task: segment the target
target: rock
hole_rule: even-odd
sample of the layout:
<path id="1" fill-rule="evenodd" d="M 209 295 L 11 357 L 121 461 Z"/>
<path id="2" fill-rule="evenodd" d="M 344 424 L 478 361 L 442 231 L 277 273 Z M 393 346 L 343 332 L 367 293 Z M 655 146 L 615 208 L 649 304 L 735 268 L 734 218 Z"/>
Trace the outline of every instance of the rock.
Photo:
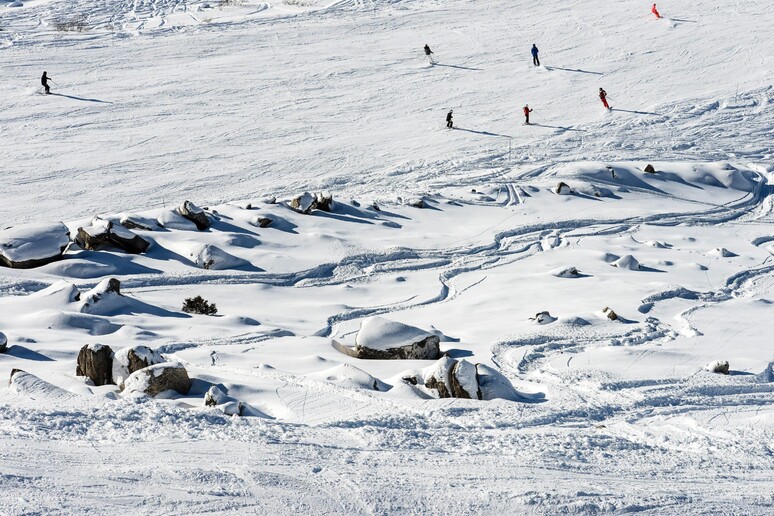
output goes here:
<path id="1" fill-rule="evenodd" d="M 158 222 L 148 218 L 146 218 L 131 214 L 125 214 L 120 217 L 119 223 L 124 227 L 130 230 L 135 229 L 143 231 L 152 231 L 158 227 Z"/>
<path id="2" fill-rule="evenodd" d="M 314 195 L 308 192 L 304 192 L 304 193 L 290 200 L 290 207 L 296 211 L 300 213 L 309 214 L 314 208 L 315 203 L 316 199 Z"/>
<path id="3" fill-rule="evenodd" d="M 250 221 L 251 225 L 262 228 L 265 228 L 272 224 L 273 220 L 271 218 L 263 217 L 253 217 Z"/>
<path id="4" fill-rule="evenodd" d="M 656 171 L 654 167 L 650 164 L 649 164 L 644 168 L 644 172 L 649 173 L 655 173 Z"/>
<path id="5" fill-rule="evenodd" d="M 207 214 L 200 208 L 191 202 L 186 200 L 175 210 L 178 214 L 194 223 L 199 230 L 205 230 L 209 228 L 211 224 L 211 222 Z"/>
<path id="6" fill-rule="evenodd" d="M 335 209 L 335 204 L 333 200 L 333 196 L 328 192 L 323 192 L 315 194 L 315 204 L 313 209 L 318 209 L 322 211 L 331 212 Z"/>
<path id="7" fill-rule="evenodd" d="M 100 386 L 109 384 L 113 384 L 112 375 L 112 359 L 113 353 L 110 347 L 102 344 L 90 344 L 82 347 L 78 355 L 76 371 L 76 376 L 85 376 L 92 380 L 95 386 Z"/>
<path id="8" fill-rule="evenodd" d="M 377 202 L 374 201 L 370 206 L 370 210 L 371 209 L 378 212 L 382 210 L 381 209 L 377 203 Z"/>
<path id="9" fill-rule="evenodd" d="M 181 394 L 187 394 L 191 386 L 191 381 L 186 370 L 182 364 L 178 363 L 161 363 L 140 369 L 131 374 L 124 382 L 124 392 L 142 392 L 151 396 L 155 396 L 160 393 L 169 390 L 174 390 Z"/>
<path id="10" fill-rule="evenodd" d="M 475 365 L 463 359 L 457 362 L 452 370 L 450 377 L 450 383 L 452 396 L 457 398 L 474 399 L 482 399 L 482 395 L 479 386 L 477 370 Z"/>
<path id="11" fill-rule="evenodd" d="M 4 353 L 7 349 L 7 338 L 5 334 L 1 332 L 0 333 L 0 353 Z"/>
<path id="12" fill-rule="evenodd" d="M 218 386 L 212 385 L 206 394 L 204 400 L 204 405 L 208 407 L 215 407 L 226 415 L 237 416 L 245 416 L 268 417 L 267 415 L 246 403 L 229 396 L 222 391 Z"/>
<path id="13" fill-rule="evenodd" d="M 637 259 L 630 255 L 626 255 L 611 263 L 612 266 L 622 269 L 631 270 L 641 270 L 641 266 Z"/>
<path id="14" fill-rule="evenodd" d="M 533 317 L 529 319 L 532 320 L 539 324 L 548 324 L 556 321 L 556 318 L 552 316 L 548 311 L 543 311 L 538 313 Z"/>
<path id="15" fill-rule="evenodd" d="M 554 269 L 551 273 L 555 276 L 561 278 L 576 278 L 580 276 L 580 272 L 578 271 L 576 267 L 566 267 L 562 268 Z"/>
<path id="16" fill-rule="evenodd" d="M 108 244 L 109 242 L 109 231 L 107 226 L 103 225 L 93 226 L 81 227 L 77 228 L 77 233 L 75 239 L 76 244 L 82 248 L 88 250 L 96 250 Z"/>
<path id="17" fill-rule="evenodd" d="M 448 356 L 444 356 L 423 371 L 424 383 L 427 388 L 437 390 L 439 398 L 448 398 L 452 397 L 451 379 L 451 373 L 457 362 Z"/>
<path id="18" fill-rule="evenodd" d="M 403 359 L 426 360 L 437 360 L 441 355 L 439 347 L 439 337 L 418 328 L 375 316 L 363 320 L 357 335 L 355 348 L 358 358 L 365 359 Z"/>
<path id="19" fill-rule="evenodd" d="M 729 375 L 729 361 L 715 361 L 706 365 L 704 369 L 710 372 L 715 373 Z"/>
<path id="20" fill-rule="evenodd" d="M 26 374 L 26 372 L 20 369 L 16 368 L 12 368 L 11 371 L 9 379 L 9 386 L 13 383 L 14 375 L 17 373 L 22 373 Z"/>
<path id="21" fill-rule="evenodd" d="M 609 319 L 614 321 L 618 319 L 618 317 L 616 313 L 611 309 L 609 307 L 605 307 L 602 311 L 607 317 Z"/>
<path id="22" fill-rule="evenodd" d="M 117 226 L 113 225 L 109 230 L 108 237 L 111 243 L 121 248 L 128 253 L 133 254 L 140 254 L 145 252 L 151 244 L 149 242 L 140 236 L 121 226 Z"/>
<path id="23" fill-rule="evenodd" d="M 160 354 L 148 347 L 143 345 L 138 345 L 121 349 L 114 353 L 112 367 L 112 378 L 114 383 L 120 387 L 131 374 L 139 370 L 150 366 L 166 362 Z"/>
<path id="24" fill-rule="evenodd" d="M 405 201 L 406 206 L 407 205 L 415 208 L 422 209 L 426 208 L 426 204 L 423 198 L 414 198 L 413 199 L 409 199 Z"/>
<path id="25" fill-rule="evenodd" d="M 200 268 L 211 270 L 223 270 L 239 268 L 249 265 L 247 261 L 229 253 L 212 244 L 197 244 L 192 247 L 188 253 L 188 258 Z"/>
<path id="26" fill-rule="evenodd" d="M 27 269 L 41 266 L 60 259 L 70 242 L 70 231 L 62 222 L 52 224 L 32 224 L 14 227 L 0 231 L 0 265 L 12 268 Z"/>
<path id="27" fill-rule="evenodd" d="M 81 301 L 80 311 L 84 313 L 97 313 L 106 314 L 119 307 L 123 306 L 126 301 L 120 292 L 120 281 L 115 278 L 108 278 L 100 282 L 97 286 L 81 295 Z"/>
<path id="28" fill-rule="evenodd" d="M 563 182 L 559 182 L 553 191 L 557 194 L 562 195 L 569 195 L 573 193 L 571 188 L 567 184 Z"/>

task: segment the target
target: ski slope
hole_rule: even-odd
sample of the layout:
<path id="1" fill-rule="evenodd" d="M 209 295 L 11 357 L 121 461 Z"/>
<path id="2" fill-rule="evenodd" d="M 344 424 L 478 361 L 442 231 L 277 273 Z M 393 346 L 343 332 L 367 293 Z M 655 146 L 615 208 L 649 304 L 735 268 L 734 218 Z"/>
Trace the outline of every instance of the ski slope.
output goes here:
<path id="1" fill-rule="evenodd" d="M 774 16 L 767 2 L 676 1 L 658 6 L 663 18 L 656 21 L 648 3 L 435 0 L 231 2 L 20 0 L 0 3 L 0 168 L 0 228 L 63 220 L 73 236 L 96 215 L 118 223 L 124 213 L 152 223 L 145 255 L 70 247 L 62 260 L 32 270 L 0 269 L 0 330 L 9 343 L 0 357 L 0 477 L 4 484 L 0 513 L 110 513 L 535 514 L 770 514 L 774 509 L 774 351 L 768 330 L 774 299 L 774 84 Z M 360 360 L 340 351 L 354 345 L 361 321 L 377 315 L 431 332 L 449 356 L 494 368 L 509 379 L 516 397 L 488 401 L 446 398 L 405 381 L 433 364 L 422 360 Z M 117 350 L 142 343 L 185 365 L 194 383 L 188 395 L 166 394 L 155 399 L 88 384 L 74 373 L 79 348 L 97 342 Z M 124 299 L 105 308 L 88 309 L 73 297 L 112 277 L 120 279 Z M 296 194 L 325 190 L 334 194 L 335 210 L 298 214 L 286 202 Z M 231 416 L 203 404 L 211 384 L 252 407 L 252 417 Z M 204 232 L 171 213 L 185 199 L 206 207 L 213 226 Z M 218 305 L 216 317 L 182 313 L 182 300 L 198 294 Z M 39 94 L 43 69 L 56 81 L 49 96 Z M 730 375 L 712 374 L 704 366 L 727 359 Z M 5 384 L 14 367 L 37 376 Z M 63 32 L 62 23 L 83 20 L 86 31 Z M 609 93 L 611 111 L 604 110 L 596 94 L 601 86 Z M 541 67 L 531 65 L 531 44 L 539 46 Z M 444 128 L 447 110 L 454 109 L 455 130 Z M 435 66 L 421 52 L 425 42 L 435 51 Z M 529 126 L 523 124 L 523 105 L 534 108 Z M 572 193 L 556 194 L 561 181 Z"/>

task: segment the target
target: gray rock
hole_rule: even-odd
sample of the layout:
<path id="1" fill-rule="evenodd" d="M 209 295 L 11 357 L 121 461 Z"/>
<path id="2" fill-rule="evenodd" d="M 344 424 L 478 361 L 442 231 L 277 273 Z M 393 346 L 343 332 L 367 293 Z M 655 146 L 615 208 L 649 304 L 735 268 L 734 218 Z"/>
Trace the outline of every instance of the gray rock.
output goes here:
<path id="1" fill-rule="evenodd" d="M 654 167 L 650 164 L 649 164 L 644 168 L 644 172 L 649 173 L 655 173 L 656 171 Z"/>
<path id="2" fill-rule="evenodd" d="M 356 339 L 355 353 L 358 358 L 369 359 L 437 360 L 441 355 L 439 345 L 441 339 L 437 336 L 415 327 L 376 316 L 363 320 Z"/>
<path id="3" fill-rule="evenodd" d="M 207 214 L 200 208 L 191 202 L 186 200 L 175 210 L 178 214 L 194 223 L 199 230 L 205 230 L 209 228 L 211 224 L 211 222 Z"/>
<path id="4" fill-rule="evenodd" d="M 7 338 L 5 334 L 1 332 L 0 333 L 0 353 L 4 353 L 7 349 Z"/>
<path id="5" fill-rule="evenodd" d="M 605 307 L 602 311 L 607 317 L 609 319 L 614 321 L 618 319 L 618 317 L 616 313 L 610 308 L 609 307 Z"/>
<path id="6" fill-rule="evenodd" d="M 191 386 L 191 381 L 186 370 L 182 364 L 178 363 L 162 363 L 140 369 L 131 374 L 124 382 L 124 392 L 142 392 L 151 396 L 155 396 L 162 392 L 169 390 L 174 390 L 181 394 L 187 394 Z"/>
<path id="7" fill-rule="evenodd" d="M 133 373 L 143 368 L 166 362 L 165 359 L 155 351 L 148 347 L 143 345 L 137 345 L 122 349 L 114 353 L 113 359 L 112 372 L 113 381 L 120 386 Z"/>
<path id="8" fill-rule="evenodd" d="M 100 386 L 109 384 L 113 384 L 112 375 L 112 359 L 113 353 L 110 347 L 102 344 L 91 344 L 82 347 L 78 355 L 76 371 L 76 376 L 85 376 L 92 380 L 95 386 Z"/>
<path id="9" fill-rule="evenodd" d="M 468 399 L 476 399 L 481 400 L 482 396 L 479 384 L 477 369 L 475 365 L 465 360 L 460 360 L 455 364 L 450 376 L 450 384 L 452 397 Z"/>
<path id="10" fill-rule="evenodd" d="M 567 195 L 572 194 L 572 189 L 567 184 L 563 182 L 559 182 L 553 191 L 557 194 L 562 195 Z"/>

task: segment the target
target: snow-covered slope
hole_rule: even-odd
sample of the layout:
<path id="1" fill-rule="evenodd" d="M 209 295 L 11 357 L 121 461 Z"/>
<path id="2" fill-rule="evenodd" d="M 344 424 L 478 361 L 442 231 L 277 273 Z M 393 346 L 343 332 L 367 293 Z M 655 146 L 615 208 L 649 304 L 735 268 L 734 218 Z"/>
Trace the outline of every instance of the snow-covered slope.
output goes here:
<path id="1" fill-rule="evenodd" d="M 774 510 L 774 351 L 768 331 L 774 299 L 773 152 L 771 8 L 763 0 L 726 4 L 705 0 L 659 4 L 660 21 L 641 2 L 550 2 L 449 0 L 231 2 L 118 2 L 23 0 L 0 3 L 0 92 L 5 102 L 0 114 L 0 244 L 12 242 L 14 259 L 32 258 L 40 228 L 56 228 L 54 251 L 94 223 L 147 241 L 146 252 L 131 255 L 112 245 L 88 251 L 73 243 L 59 260 L 31 269 L 0 268 L 0 331 L 8 344 L 0 355 L 1 513 L 29 512 L 463 514 L 646 513 L 767 514 Z M 75 376 L 80 348 L 107 344 L 118 355 L 117 382 L 131 374 L 130 346 L 145 360 L 181 363 L 192 380 L 186 395 L 167 390 L 154 399 Z M 351 355 L 357 343 L 384 350 L 435 335 L 446 358 L 433 360 L 362 360 Z M 325 190 L 334 193 L 334 209 L 303 214 L 291 208 L 292 196 Z M 182 301 L 198 295 L 217 306 L 216 316 L 185 313 Z M 187 199 L 205 208 L 203 231 L 175 210 Z M 43 69 L 57 82 L 50 97 L 36 93 Z M 443 397 L 457 386 L 476 398 L 476 382 L 482 399 Z M 605 87 L 614 110 L 604 111 L 595 93 Z M 531 43 L 539 45 L 543 67 L 531 66 Z M 58 31 L 83 16 L 85 32 Z M 532 126 L 522 125 L 521 106 L 533 107 Z M 456 130 L 444 128 L 445 113 L 453 107 Z M 430 66 L 421 49 L 430 44 L 438 64 Z M 729 375 L 707 371 L 727 360 Z"/>

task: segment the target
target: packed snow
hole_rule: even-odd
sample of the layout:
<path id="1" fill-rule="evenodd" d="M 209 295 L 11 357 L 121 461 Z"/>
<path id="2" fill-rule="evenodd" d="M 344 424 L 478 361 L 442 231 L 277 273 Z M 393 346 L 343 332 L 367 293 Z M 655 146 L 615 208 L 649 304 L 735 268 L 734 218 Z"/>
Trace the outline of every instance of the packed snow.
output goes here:
<path id="1" fill-rule="evenodd" d="M 774 83 L 774 12 L 764 0 L 725 4 L 707 0 L 658 4 L 658 20 L 649 3 L 395 0 L 124 2 L 25 0 L 0 3 L 0 94 L 0 162 L 3 172 L 0 238 L 0 513 L 512 514 L 771 514 L 774 509 L 774 351 L 768 328 L 774 308 Z M 441 352 L 431 359 L 358 359 L 359 347 L 384 352 L 409 347 L 431 341 Z M 109 385 L 75 374 L 82 358 L 110 351 Z M 52 77 L 52 95 L 42 95 L 42 70 Z M 531 44 L 539 46 L 541 66 L 532 65 Z M 605 109 L 596 93 L 603 86 L 612 109 Z M 454 130 L 445 127 L 445 113 L 454 108 Z M 535 109 L 524 126 L 521 107 Z M 218 307 L 208 316 L 202 301 Z"/>

